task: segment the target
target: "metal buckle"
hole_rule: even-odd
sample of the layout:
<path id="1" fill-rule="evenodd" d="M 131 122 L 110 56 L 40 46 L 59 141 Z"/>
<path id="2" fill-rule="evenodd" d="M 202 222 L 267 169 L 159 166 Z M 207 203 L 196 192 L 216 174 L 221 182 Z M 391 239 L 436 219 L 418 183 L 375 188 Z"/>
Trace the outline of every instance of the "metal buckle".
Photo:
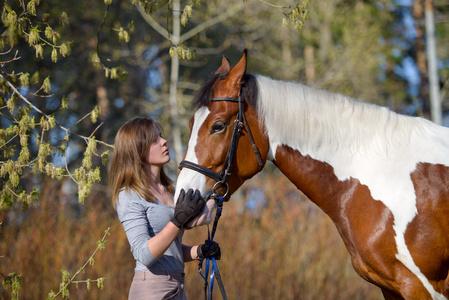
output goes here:
<path id="1" fill-rule="evenodd" d="M 214 184 L 210 198 L 218 199 L 219 196 L 218 191 L 220 188 L 224 188 L 225 190 L 225 192 L 223 196 L 221 197 L 226 198 L 229 192 L 229 188 L 228 184 L 224 182 L 219 181 Z M 217 189 L 217 185 L 219 185 L 218 187 Z"/>

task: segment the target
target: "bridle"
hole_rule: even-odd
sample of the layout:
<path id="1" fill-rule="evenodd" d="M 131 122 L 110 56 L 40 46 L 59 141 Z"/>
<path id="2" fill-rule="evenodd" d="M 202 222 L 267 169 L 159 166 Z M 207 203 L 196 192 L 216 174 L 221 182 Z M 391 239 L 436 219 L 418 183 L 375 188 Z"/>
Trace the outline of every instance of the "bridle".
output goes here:
<path id="1" fill-rule="evenodd" d="M 263 163 L 258 149 L 256 145 L 244 113 L 244 103 L 239 94 L 239 98 L 229 97 L 216 97 L 211 99 L 211 101 L 224 101 L 237 102 L 239 106 L 239 110 L 235 121 L 230 144 L 227 153 L 221 172 L 217 173 L 201 165 L 185 160 L 181 161 L 178 169 L 187 168 L 193 170 L 215 180 L 216 182 L 212 189 L 212 193 L 208 198 L 216 199 L 217 205 L 217 210 L 211 233 L 208 230 L 208 237 L 206 243 L 213 240 L 222 211 L 224 201 L 230 201 L 229 187 L 227 181 L 230 175 L 236 156 L 239 140 L 245 127 L 247 131 L 258 161 L 260 171 L 263 167 Z M 199 272 L 204 281 L 205 300 L 212 299 L 212 292 L 214 280 L 216 277 L 223 299 L 228 300 L 215 258 L 205 258 L 206 264 L 205 275 L 202 274 L 202 268 L 203 260 L 199 260 Z M 213 263 L 210 275 L 211 282 L 208 289 L 209 262 Z M 225 191 L 223 196 L 219 195 L 218 191 L 222 187 Z"/>
<path id="2" fill-rule="evenodd" d="M 263 162 L 261 158 L 260 153 L 256 145 L 244 113 L 244 99 L 243 101 L 240 96 L 238 98 L 232 97 L 216 97 L 211 99 L 211 101 L 224 101 L 237 102 L 239 105 L 239 110 L 235 121 L 230 145 L 228 149 L 224 164 L 221 172 L 217 173 L 203 166 L 186 160 L 181 161 L 178 169 L 187 168 L 193 170 L 213 179 L 216 181 L 212 193 L 211 198 L 218 197 L 218 189 L 223 188 L 225 191 L 223 198 L 227 201 L 230 199 L 229 188 L 227 181 L 230 175 L 235 159 L 239 141 L 244 127 L 248 133 L 254 151 L 258 161 L 259 169 L 263 169 Z"/>

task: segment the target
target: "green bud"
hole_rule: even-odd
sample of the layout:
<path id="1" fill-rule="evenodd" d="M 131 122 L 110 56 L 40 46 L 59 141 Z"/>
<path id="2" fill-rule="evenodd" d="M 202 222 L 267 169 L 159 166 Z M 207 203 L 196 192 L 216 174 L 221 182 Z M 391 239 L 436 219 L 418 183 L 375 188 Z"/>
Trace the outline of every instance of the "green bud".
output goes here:
<path id="1" fill-rule="evenodd" d="M 34 16 L 36 16 L 36 2 L 33 0 L 31 0 L 27 5 L 27 9 L 28 13 Z"/>
<path id="2" fill-rule="evenodd" d="M 132 21 L 128 24 L 127 29 L 129 33 L 129 34 L 133 34 L 135 29 L 133 21 Z"/>
<path id="3" fill-rule="evenodd" d="M 28 42 L 30 46 L 32 46 L 38 43 L 40 39 L 39 30 L 38 31 L 37 27 L 32 27 L 28 36 Z"/>
<path id="4" fill-rule="evenodd" d="M 47 93 L 49 93 L 51 89 L 50 77 L 47 77 L 44 81 L 42 86 L 43 90 Z"/>
<path id="5" fill-rule="evenodd" d="M 67 271 L 63 269 L 61 270 L 62 276 L 62 283 L 65 284 L 69 282 L 70 278 L 70 273 Z"/>
<path id="6" fill-rule="evenodd" d="M 40 58 L 43 59 L 43 48 L 41 44 L 38 44 L 34 46 L 35 48 L 36 54 L 36 58 Z"/>
<path id="7" fill-rule="evenodd" d="M 25 87 L 29 85 L 29 73 L 22 73 L 19 78 L 20 86 Z"/>
<path id="8" fill-rule="evenodd" d="M 102 278 L 98 278 L 97 281 L 97 288 L 101 289 L 102 290 L 104 286 L 104 283 L 105 277 L 100 277 Z"/>
<path id="9" fill-rule="evenodd" d="M 40 122 L 40 126 L 42 129 L 43 130 L 48 131 L 49 129 L 49 125 L 47 120 L 44 115 L 43 117 L 42 115 Z"/>
<path id="10" fill-rule="evenodd" d="M 102 163 L 105 167 L 108 164 L 109 160 L 109 150 L 107 150 L 101 154 Z"/>
<path id="11" fill-rule="evenodd" d="M 91 256 L 88 261 L 91 267 L 93 267 L 95 263 L 94 258 Z"/>
<path id="12" fill-rule="evenodd" d="M 20 143 L 22 147 L 26 147 L 28 144 L 28 135 L 24 134 L 23 133 L 20 137 Z"/>
<path id="13" fill-rule="evenodd" d="M 100 108 L 97 104 L 93 110 L 91 114 L 91 119 L 92 123 L 96 123 L 100 114 Z"/>
<path id="14" fill-rule="evenodd" d="M 105 76 L 107 79 L 110 75 L 110 69 L 106 67 L 104 68 L 105 72 Z"/>
<path id="15" fill-rule="evenodd" d="M 117 68 L 114 68 L 110 69 L 110 78 L 113 79 L 117 79 L 118 75 L 117 77 Z"/>
<path id="16" fill-rule="evenodd" d="M 50 116 L 48 117 L 48 121 L 50 129 L 53 129 L 56 125 L 55 116 L 51 115 L 53 116 Z"/>
<path id="17" fill-rule="evenodd" d="M 101 62 L 97 52 L 92 52 L 90 56 L 90 60 L 94 66 L 94 67 L 98 67 L 97 68 L 101 67 Z"/>
<path id="18" fill-rule="evenodd" d="M 13 187 L 16 188 L 18 185 L 20 181 L 20 177 L 19 176 L 16 172 L 12 172 L 11 174 L 10 172 L 10 180 Z"/>
<path id="19" fill-rule="evenodd" d="M 170 47 L 169 53 L 170 57 L 172 57 L 176 54 L 176 50 L 175 47 L 171 46 L 173 47 Z"/>
<path id="20" fill-rule="evenodd" d="M 86 154 L 85 152 L 85 155 L 82 161 L 82 166 L 87 169 L 91 169 L 92 165 L 92 158 L 90 154 Z"/>
<path id="21" fill-rule="evenodd" d="M 45 36 L 47 39 L 51 39 L 53 35 L 53 31 L 51 27 L 49 26 L 47 26 L 45 30 Z"/>
<path id="22" fill-rule="evenodd" d="M 186 15 L 183 13 L 181 16 L 180 21 L 182 26 L 185 26 L 187 22 L 188 19 Z"/>
<path id="23" fill-rule="evenodd" d="M 60 54 L 64 57 L 69 56 L 71 53 L 71 47 L 72 43 L 66 42 L 68 43 L 63 43 L 60 48 Z"/>
<path id="24" fill-rule="evenodd" d="M 51 60 L 55 63 L 58 61 L 58 53 L 56 48 L 53 48 L 51 56 Z"/>
<path id="25" fill-rule="evenodd" d="M 66 12 L 64 12 L 66 11 L 62 12 L 60 17 L 59 22 L 62 26 L 66 26 L 69 25 L 69 18 Z"/>
<path id="26" fill-rule="evenodd" d="M 14 115 L 14 111 L 16 107 L 16 97 L 12 96 L 9 100 L 8 98 L 6 105 L 11 114 Z"/>
<path id="27" fill-rule="evenodd" d="M 61 99 L 61 109 L 67 109 L 68 107 L 68 100 L 66 96 L 62 96 L 64 97 Z"/>
<path id="28" fill-rule="evenodd" d="M 60 38 L 60 34 L 58 32 L 54 31 L 52 31 L 52 38 L 53 44 L 57 44 Z"/>

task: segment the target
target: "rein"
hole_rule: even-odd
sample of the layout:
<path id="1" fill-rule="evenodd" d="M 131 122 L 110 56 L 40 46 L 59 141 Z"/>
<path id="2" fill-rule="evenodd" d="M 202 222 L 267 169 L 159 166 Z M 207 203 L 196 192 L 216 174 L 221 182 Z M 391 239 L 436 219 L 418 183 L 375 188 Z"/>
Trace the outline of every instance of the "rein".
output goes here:
<path id="1" fill-rule="evenodd" d="M 239 105 L 239 110 L 235 121 L 230 145 L 227 152 L 222 171 L 219 174 L 198 164 L 185 160 L 181 161 L 178 169 L 187 168 L 196 171 L 216 181 L 210 198 L 214 198 L 217 202 L 217 210 L 213 225 L 212 232 L 208 234 L 208 240 L 205 242 L 209 243 L 213 240 L 219 220 L 221 216 L 223 207 L 223 202 L 227 202 L 230 198 L 229 189 L 227 182 L 228 178 L 231 174 L 231 170 L 235 161 L 239 140 L 245 127 L 250 139 L 254 151 L 258 161 L 259 169 L 263 169 L 263 162 L 261 158 L 260 153 L 256 145 L 244 113 L 244 102 L 239 95 L 239 98 L 229 97 L 216 97 L 211 99 L 211 101 L 224 101 L 237 102 Z M 223 300 L 227 300 L 227 296 L 221 278 L 215 258 L 206 257 L 205 274 L 202 274 L 202 265 L 204 259 L 199 262 L 199 274 L 203 277 L 204 281 L 205 300 L 212 299 L 212 294 L 214 282 L 214 278 L 216 278 L 222 295 Z M 221 187 L 226 190 L 223 196 L 218 196 L 218 190 Z M 208 278 L 210 262 L 213 264 L 210 272 L 210 283 L 208 291 Z"/>
<path id="2" fill-rule="evenodd" d="M 220 289 L 222 296 L 223 300 L 228 300 L 225 290 L 217 264 L 215 258 L 206 257 L 199 261 L 198 270 L 199 273 L 204 280 L 204 290 L 205 300 L 212 299 L 212 295 L 214 282 L 214 278 L 217 278 L 217 283 Z M 208 232 L 208 239 L 206 243 L 210 244 L 213 240 L 220 217 L 221 217 L 224 199 L 223 196 L 219 196 L 217 200 L 218 200 L 217 205 L 217 209 L 213 225 L 212 232 Z M 209 273 L 209 267 L 211 261 L 212 267 L 210 273 L 210 284 L 208 290 L 208 279 L 207 277 Z M 202 274 L 202 266 L 204 260 L 206 260 L 205 269 L 205 275 Z"/>

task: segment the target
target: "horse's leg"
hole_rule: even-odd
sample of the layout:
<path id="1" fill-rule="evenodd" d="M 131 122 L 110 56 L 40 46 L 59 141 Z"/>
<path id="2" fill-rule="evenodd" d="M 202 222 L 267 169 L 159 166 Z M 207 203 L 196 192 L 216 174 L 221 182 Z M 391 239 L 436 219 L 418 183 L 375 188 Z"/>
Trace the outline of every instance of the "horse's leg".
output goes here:
<path id="1" fill-rule="evenodd" d="M 389 300 L 401 300 L 405 299 L 403 298 L 399 295 L 396 293 L 386 289 L 382 288 L 381 288 L 384 299 Z"/>

